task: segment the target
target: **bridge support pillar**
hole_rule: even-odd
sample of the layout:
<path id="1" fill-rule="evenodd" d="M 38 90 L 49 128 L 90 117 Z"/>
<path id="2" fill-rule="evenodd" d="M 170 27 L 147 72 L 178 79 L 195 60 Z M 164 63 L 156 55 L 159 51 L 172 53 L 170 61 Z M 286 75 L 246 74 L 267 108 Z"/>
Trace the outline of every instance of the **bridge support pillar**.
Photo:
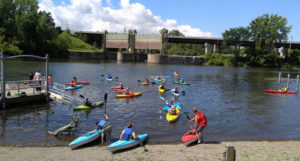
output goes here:
<path id="1" fill-rule="evenodd" d="M 287 49 L 283 47 L 280 47 L 279 49 L 279 53 L 281 57 L 283 57 L 287 55 Z"/>
<path id="2" fill-rule="evenodd" d="M 213 44 L 213 53 L 215 53 L 217 48 L 217 44 Z"/>
<path id="3" fill-rule="evenodd" d="M 124 56 L 122 52 L 117 52 L 117 61 L 123 61 L 124 60 Z"/>
<path id="4" fill-rule="evenodd" d="M 205 54 L 210 53 L 212 53 L 215 48 L 215 45 L 213 49 L 211 45 L 212 44 L 206 43 L 205 43 L 204 47 L 205 45 Z"/>

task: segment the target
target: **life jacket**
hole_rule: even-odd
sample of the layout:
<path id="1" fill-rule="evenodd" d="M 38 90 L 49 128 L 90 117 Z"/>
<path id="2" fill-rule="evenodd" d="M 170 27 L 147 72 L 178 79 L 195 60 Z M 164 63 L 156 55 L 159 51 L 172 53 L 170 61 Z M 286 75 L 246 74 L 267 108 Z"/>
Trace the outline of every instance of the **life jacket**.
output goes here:
<path id="1" fill-rule="evenodd" d="M 200 112 L 195 113 L 195 116 L 193 117 L 197 116 L 198 118 L 198 124 L 203 127 L 206 126 L 207 126 L 207 120 L 206 116 L 202 113 Z"/>
<path id="2" fill-rule="evenodd" d="M 123 135 L 123 140 L 129 141 L 131 139 L 131 135 L 133 130 L 132 128 L 125 128 Z"/>
<path id="3" fill-rule="evenodd" d="M 171 107 L 172 103 L 170 102 L 169 101 L 168 106 Z"/>
<path id="4" fill-rule="evenodd" d="M 105 124 L 108 122 L 105 120 L 100 120 L 97 125 L 99 129 L 103 129 Z"/>

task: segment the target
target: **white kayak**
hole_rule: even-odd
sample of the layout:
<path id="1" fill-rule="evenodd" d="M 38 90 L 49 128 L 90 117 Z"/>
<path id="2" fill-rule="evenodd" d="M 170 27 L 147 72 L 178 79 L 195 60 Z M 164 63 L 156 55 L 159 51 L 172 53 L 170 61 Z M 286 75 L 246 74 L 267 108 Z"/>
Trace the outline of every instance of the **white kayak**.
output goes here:
<path id="1" fill-rule="evenodd" d="M 108 150 L 113 153 L 114 152 L 116 151 L 125 149 L 133 147 L 143 143 L 146 138 L 147 138 L 148 134 L 141 134 L 143 135 L 138 135 L 139 139 L 135 140 L 136 139 L 127 141 L 125 140 L 120 140 L 113 143 L 108 146 Z"/>

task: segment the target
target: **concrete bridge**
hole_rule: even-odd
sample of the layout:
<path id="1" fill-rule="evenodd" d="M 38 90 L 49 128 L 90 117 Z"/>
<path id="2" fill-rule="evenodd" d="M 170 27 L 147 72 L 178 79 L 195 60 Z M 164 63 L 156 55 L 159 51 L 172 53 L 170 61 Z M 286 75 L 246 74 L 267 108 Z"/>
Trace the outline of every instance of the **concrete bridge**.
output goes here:
<path id="1" fill-rule="evenodd" d="M 114 33 L 92 32 L 84 32 L 74 32 L 78 34 L 80 33 L 86 35 L 89 41 L 98 40 L 97 44 L 101 44 L 101 47 L 108 49 L 136 49 L 145 50 L 148 54 L 148 50 L 163 50 L 164 43 L 178 43 L 199 44 L 204 44 L 205 48 L 205 53 L 211 52 L 215 52 L 218 47 L 224 42 L 223 38 L 209 37 L 197 37 L 175 36 L 166 36 L 159 34 L 137 34 L 132 32 L 128 33 Z M 279 50 L 280 54 L 283 55 L 286 53 L 287 49 L 300 49 L 300 42 L 290 41 L 286 41 L 288 42 L 275 43 L 275 45 Z M 242 41 L 240 46 L 249 46 L 254 45 L 254 41 Z M 234 45 L 236 44 L 231 44 Z"/>

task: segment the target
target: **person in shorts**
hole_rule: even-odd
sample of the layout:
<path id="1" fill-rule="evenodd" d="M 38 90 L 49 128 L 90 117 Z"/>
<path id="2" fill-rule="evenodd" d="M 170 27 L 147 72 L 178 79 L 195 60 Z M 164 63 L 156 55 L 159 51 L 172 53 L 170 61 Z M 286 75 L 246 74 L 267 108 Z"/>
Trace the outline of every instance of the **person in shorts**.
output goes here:
<path id="1" fill-rule="evenodd" d="M 111 134 L 112 128 L 111 124 L 108 120 L 108 117 L 105 113 L 104 115 L 104 119 L 99 121 L 98 123 L 97 121 L 97 130 L 101 129 L 102 130 L 101 137 L 101 142 L 104 143 L 105 139 L 105 135 L 109 136 L 108 137 L 109 142 L 111 138 Z"/>
<path id="2" fill-rule="evenodd" d="M 207 119 L 205 115 L 203 114 L 205 113 L 199 112 L 198 112 L 196 108 L 193 108 L 192 110 L 194 114 L 194 115 L 193 119 L 192 119 L 187 122 L 191 123 L 189 122 L 195 121 L 195 125 L 194 130 L 197 134 L 198 140 L 198 144 L 201 144 L 201 138 L 203 129 L 207 126 Z M 198 126 L 199 124 L 199 128 Z"/>

